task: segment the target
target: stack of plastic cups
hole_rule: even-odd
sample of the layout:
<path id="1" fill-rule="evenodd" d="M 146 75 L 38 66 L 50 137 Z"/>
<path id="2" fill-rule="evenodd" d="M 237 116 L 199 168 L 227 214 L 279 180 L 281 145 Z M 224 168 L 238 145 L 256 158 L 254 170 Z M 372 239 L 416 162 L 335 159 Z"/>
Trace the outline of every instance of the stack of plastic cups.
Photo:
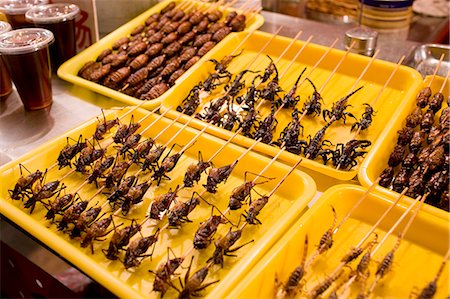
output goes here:
<path id="1" fill-rule="evenodd" d="M 5 65 L 4 64 L 1 55 L 0 56 L 0 101 L 5 101 L 12 92 L 12 83 L 8 72 Z M 10 31 L 12 26 L 8 23 L 0 21 L 0 36 L 4 33 Z"/>

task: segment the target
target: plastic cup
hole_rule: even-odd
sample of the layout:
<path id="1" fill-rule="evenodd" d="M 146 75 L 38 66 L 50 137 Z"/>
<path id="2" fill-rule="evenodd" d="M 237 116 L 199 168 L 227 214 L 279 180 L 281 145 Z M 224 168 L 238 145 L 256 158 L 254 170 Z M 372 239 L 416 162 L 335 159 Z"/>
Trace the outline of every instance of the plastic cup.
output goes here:
<path id="1" fill-rule="evenodd" d="M 52 4 L 36 6 L 27 11 L 26 16 L 27 21 L 32 22 L 35 26 L 44 28 L 50 30 L 54 35 L 55 39 L 55 43 L 50 46 L 50 50 L 53 70 L 56 71 L 61 64 L 76 54 L 75 20 L 80 11 L 79 7 L 77 5 L 64 3 L 59 3 L 55 4 Z"/>
<path id="2" fill-rule="evenodd" d="M 52 103 L 51 67 L 49 51 L 50 44 L 54 41 L 54 37 L 51 31 L 40 28 L 27 28 L 10 31 L 0 35 L 0 54 L 13 81 L 26 110 L 38 110 L 50 106 Z"/>
<path id="3" fill-rule="evenodd" d="M 8 21 L 11 25 L 13 29 L 23 28 L 32 26 L 32 24 L 26 21 L 25 14 L 29 9 L 36 5 L 48 4 L 49 0 L 0 0 L 0 12 L 3 12 L 6 16 Z"/>
<path id="4" fill-rule="evenodd" d="M 0 101 L 2 101 L 6 100 L 8 96 L 12 93 L 12 83 L 8 72 L 6 68 L 0 54 Z M 6 22 L 0 21 L 0 35 L 11 30 L 11 26 L 10 24 Z"/>

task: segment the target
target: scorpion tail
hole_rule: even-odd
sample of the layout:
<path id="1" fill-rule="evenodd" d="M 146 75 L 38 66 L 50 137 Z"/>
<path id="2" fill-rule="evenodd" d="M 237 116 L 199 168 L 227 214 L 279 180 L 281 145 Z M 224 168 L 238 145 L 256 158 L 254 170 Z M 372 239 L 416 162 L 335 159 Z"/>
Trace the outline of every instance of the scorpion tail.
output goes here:
<path id="1" fill-rule="evenodd" d="M 300 81 L 300 80 L 302 76 L 306 70 L 308 68 L 305 67 L 300 74 L 297 79 L 294 85 L 295 86 L 297 86 L 299 81 Z"/>

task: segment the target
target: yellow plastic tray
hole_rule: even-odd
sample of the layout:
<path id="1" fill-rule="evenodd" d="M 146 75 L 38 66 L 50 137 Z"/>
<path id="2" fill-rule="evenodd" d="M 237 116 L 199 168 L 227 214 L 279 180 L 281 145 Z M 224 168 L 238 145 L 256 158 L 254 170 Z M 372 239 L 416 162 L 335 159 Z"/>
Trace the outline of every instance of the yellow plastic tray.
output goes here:
<path id="1" fill-rule="evenodd" d="M 271 249 L 242 281 L 237 280 L 233 291 L 226 298 L 273 298 L 274 284 L 274 278 L 276 274 L 283 283 L 296 266 L 300 264 L 305 234 L 308 234 L 309 244 L 308 252 L 311 253 L 316 247 L 323 232 L 328 229 L 332 221 L 331 205 L 335 208 L 338 216 L 338 222 L 346 214 L 366 189 L 358 186 L 340 185 L 329 189 L 322 196 Z M 449 246 L 450 229 L 447 222 L 426 211 L 421 211 L 413 223 L 396 253 L 392 270 L 377 286 L 374 293 L 374 298 L 409 298 L 410 293 L 415 287 L 419 290 L 432 280 Z M 352 245 L 356 245 L 392 202 L 382 195 L 371 194 L 361 205 L 342 227 L 335 236 L 335 242 L 331 250 L 323 257 L 319 256 L 312 267 L 313 275 L 306 285 L 310 288 L 318 279 L 322 280 L 340 263 L 340 259 Z M 386 232 L 404 211 L 406 207 L 402 204 L 394 208 L 382 222 L 380 229 L 376 230 L 380 241 Z M 448 264 L 438 282 L 438 291 L 435 298 L 445 298 L 449 292 L 449 275 Z M 381 260 L 392 247 L 396 240 L 396 233 L 393 233 L 375 256 L 375 260 Z M 355 285 L 351 298 L 355 298 L 357 290 Z M 402 229 L 406 219 L 400 227 Z"/>
<path id="2" fill-rule="evenodd" d="M 23 209 L 20 201 L 13 201 L 9 198 L 7 190 L 13 187 L 20 174 L 18 163 L 24 164 L 30 171 L 43 170 L 53 164 L 59 151 L 66 143 L 66 136 L 77 139 L 79 135 L 90 136 L 94 131 L 97 121 L 93 119 L 85 124 L 23 156 L 18 160 L 9 163 L 0 169 L 1 188 L 0 195 L 0 213 L 11 220 L 118 296 L 124 298 L 138 298 L 151 297 L 156 298 L 157 294 L 151 291 L 154 276 L 148 272 L 167 259 L 167 247 L 171 248 L 178 257 L 192 249 L 192 240 L 200 222 L 206 220 L 211 214 L 211 207 L 203 202 L 190 215 L 191 223 L 187 223 L 179 230 L 166 230 L 162 231 L 152 260 L 146 259 L 137 270 L 126 271 L 120 261 L 108 261 L 100 250 L 107 248 L 111 235 L 106 236 L 107 242 L 94 242 L 95 254 L 91 255 L 90 248 L 81 248 L 78 241 L 72 240 L 65 234 L 58 232 L 55 226 L 44 220 L 46 210 L 39 204 L 32 215 Z M 241 239 L 236 245 L 255 239 L 255 241 L 237 251 L 238 258 L 225 257 L 223 270 L 218 266 L 213 266 L 205 282 L 220 279 L 219 283 L 205 290 L 204 295 L 212 290 L 222 292 L 229 291 L 229 281 L 244 276 L 262 256 L 287 230 L 304 210 L 316 191 L 316 186 L 312 178 L 296 169 L 280 187 L 260 214 L 261 226 L 246 226 Z M 193 146 L 182 156 L 175 170 L 169 174 L 171 181 L 163 181 L 159 187 L 153 185 L 146 194 L 143 203 L 131 210 L 127 217 L 136 219 L 141 222 L 153 197 L 158 194 L 164 193 L 182 183 L 183 177 L 187 166 L 197 161 L 197 154 L 200 149 L 206 161 L 223 143 L 220 139 L 203 133 Z M 258 154 L 251 152 L 242 158 L 225 185 L 219 186 L 218 192 L 213 195 L 207 194 L 203 197 L 223 211 L 227 208 L 230 193 L 235 186 L 242 184 L 245 171 L 253 171 L 257 173 L 265 167 L 270 160 Z M 255 188 L 260 194 L 267 194 L 290 168 L 284 164 L 275 161 L 263 175 L 278 178 Z M 216 167 L 232 163 L 245 149 L 230 143 L 213 161 Z M 203 266 L 214 250 L 212 243 L 206 250 L 190 252 L 195 256 L 192 272 Z M 79 174 L 73 174 L 62 181 L 67 185 L 67 192 L 73 192 L 86 178 Z M 186 128 L 175 141 L 178 145 L 185 145 L 199 132 L 195 129 Z M 153 128 L 145 133 L 144 137 L 153 137 L 172 121 L 163 117 Z M 158 139 L 163 144 L 181 128 L 181 124 L 177 123 Z M 81 198 L 88 199 L 96 190 L 95 186 L 87 185 L 80 191 Z M 48 173 L 46 181 L 57 179 L 69 171 L 67 168 L 60 171 L 53 170 Z M 142 231 L 143 236 L 149 235 L 155 231 L 154 222 L 147 220 Z M 242 209 L 225 214 L 234 224 L 238 224 Z M 184 189 L 179 194 L 182 201 L 189 199 L 193 191 Z M 96 203 L 102 205 L 107 195 L 100 195 L 90 202 L 89 207 Z M 215 238 L 228 232 L 230 225 L 220 225 Z M 148 112 L 143 110 L 133 112 L 135 120 L 139 120 Z M 201 191 L 206 180 L 205 174 L 194 190 Z M 155 119 L 157 115 L 152 115 L 142 123 L 143 128 Z M 115 111 L 107 114 L 108 119 L 124 113 Z M 128 169 L 128 175 L 136 172 L 137 166 Z M 166 296 L 170 298 L 176 296 L 176 292 L 172 290 Z M 188 267 L 190 256 L 185 259 L 183 266 Z M 116 223 L 130 221 L 114 218 Z M 105 205 L 104 211 L 110 211 L 109 205 Z M 180 269 L 176 272 L 183 274 L 186 270 Z M 129 122 L 128 115 L 122 122 Z M 146 175 L 140 180 L 147 179 L 151 176 Z M 109 151 L 114 151 L 110 146 Z"/>
<path id="3" fill-rule="evenodd" d="M 407 116 L 413 111 L 416 106 L 415 99 L 411 98 L 411 100 L 407 102 L 403 102 L 403 105 L 399 105 L 398 117 L 387 125 L 385 130 L 361 166 L 358 175 L 358 179 L 363 186 L 371 186 L 386 167 L 389 156 L 396 144 L 397 136 L 397 131 L 404 127 Z M 428 204 L 426 204 L 423 209 L 446 220 L 450 221 L 450 216 L 448 212 Z M 374 189 L 391 198 L 395 198 L 399 196 L 399 193 L 378 185 Z M 431 86 L 433 93 L 438 91 L 443 84 L 444 78 L 436 76 Z M 443 91 L 444 97 L 446 100 L 448 98 L 450 90 L 450 82 L 447 81 L 446 85 Z M 427 76 L 423 84 L 423 87 L 428 86 L 431 76 Z M 406 202 L 411 202 L 412 198 L 405 196 L 403 197 Z M 440 112 L 439 110 L 436 117 L 440 117 Z M 446 105 L 445 100 L 442 106 Z"/>
<path id="4" fill-rule="evenodd" d="M 367 131 L 360 134 L 357 139 L 367 139 L 374 143 L 388 122 L 395 120 L 398 116 L 396 112 L 400 107 L 399 103 L 408 103 L 412 101 L 422 82 L 420 74 L 410 68 L 401 66 L 377 102 L 374 108 L 376 115 L 373 119 L 373 124 Z M 368 57 L 350 53 L 334 75 L 322 93 L 325 103 L 321 106 L 330 109 L 333 102 L 346 95 L 369 61 Z M 395 64 L 376 59 L 358 86 L 365 86 L 360 92 L 351 97 L 348 103 L 353 105 L 347 109 L 359 119 L 364 111 L 363 103 L 371 103 L 377 95 L 395 67 Z M 164 98 L 162 110 L 174 109 L 167 114 L 172 119 L 180 114 L 174 110 L 181 102 L 197 82 L 204 80 L 214 67 L 211 63 L 199 65 L 190 75 L 189 80 L 180 81 L 176 89 L 172 95 Z M 305 49 L 284 77 L 279 81 L 284 90 L 289 90 L 304 67 L 308 67 L 306 75 L 328 48 L 311 43 Z M 271 37 L 271 34 L 256 31 L 243 46 L 244 52 L 232 62 L 229 68 L 231 73 L 238 73 L 256 54 Z M 310 78 L 319 90 L 345 52 L 333 49 L 311 74 Z M 324 166 L 320 161 L 305 160 L 301 166 L 341 180 L 350 180 L 357 175 L 358 165 L 350 171 L 337 170 L 331 165 Z M 353 120 L 348 117 L 346 126 L 340 121 L 332 125 L 327 131 L 325 138 L 330 140 L 335 144 L 348 142 L 353 134 L 350 130 Z M 275 61 L 292 40 L 285 37 L 277 37 L 266 49 L 263 53 L 271 56 Z M 313 135 L 326 124 L 321 116 L 314 118 L 305 117 L 302 122 L 304 129 L 304 140 L 309 135 Z M 227 54 L 228 49 L 233 49 L 247 34 L 241 33 L 232 37 L 225 42 L 220 50 L 212 54 L 213 58 L 220 59 Z M 280 61 L 278 68 L 280 75 L 304 44 L 304 41 L 297 41 Z M 274 137 L 275 141 L 283 129 L 291 119 L 291 111 L 282 110 L 277 116 L 278 124 Z M 301 99 L 297 106 L 300 110 L 307 98 L 311 95 L 313 90 L 309 83 L 305 82 L 299 88 L 297 92 Z M 260 143 L 253 149 L 270 156 L 278 154 L 279 148 Z M 208 130 L 211 134 L 227 140 L 234 134 L 219 127 L 211 126 Z M 261 71 L 268 65 L 269 61 L 265 55 L 261 55 L 249 69 Z M 234 138 L 233 142 L 248 148 L 254 141 L 249 138 L 239 135 Z M 286 152 L 279 157 L 282 161 L 292 165 L 297 161 L 298 155 Z M 261 118 L 269 113 L 269 106 L 265 103 L 260 111 Z M 196 119 L 191 122 L 192 127 L 201 128 L 205 123 Z M 184 115 L 179 120 L 185 124 L 191 117 Z M 246 75 L 247 86 L 251 83 L 253 75 Z M 214 97 L 212 94 L 205 102 Z"/>
<path id="5" fill-rule="evenodd" d="M 74 84 L 81 86 L 101 94 L 115 99 L 127 105 L 137 105 L 141 104 L 143 108 L 152 109 L 158 106 L 161 102 L 162 98 L 169 96 L 175 87 L 171 88 L 160 97 L 143 104 L 141 100 L 135 98 L 105 86 L 90 81 L 77 76 L 78 71 L 85 63 L 94 59 L 104 50 L 112 47 L 113 43 L 118 39 L 125 36 L 129 36 L 133 29 L 139 25 L 144 23 L 147 18 L 154 13 L 161 11 L 171 0 L 164 0 L 149 9 L 129 22 L 120 27 L 77 55 L 67 61 L 59 68 L 57 73 L 59 77 Z M 204 56 L 192 67 L 187 71 L 176 81 L 175 86 L 187 79 L 197 66 L 208 60 L 213 53 L 218 51 L 225 40 L 236 34 L 231 32 L 227 37 Z M 259 14 L 252 18 L 247 26 L 246 30 L 252 30 L 260 27 L 264 22 L 263 17 Z M 206 7 L 210 4 L 198 1 L 192 1 L 199 7 Z M 174 2 L 179 3 L 184 2 L 181 0 L 175 0 Z M 227 9 L 228 12 L 233 9 Z"/>

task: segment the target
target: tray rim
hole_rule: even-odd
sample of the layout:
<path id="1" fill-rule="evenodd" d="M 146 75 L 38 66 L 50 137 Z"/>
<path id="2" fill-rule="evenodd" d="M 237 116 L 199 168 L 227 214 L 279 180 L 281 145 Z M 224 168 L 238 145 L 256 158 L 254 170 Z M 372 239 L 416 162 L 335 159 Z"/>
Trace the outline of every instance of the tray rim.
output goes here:
<path id="1" fill-rule="evenodd" d="M 78 69 L 86 62 L 93 59 L 103 50 L 110 47 L 118 37 L 128 36 L 131 32 L 138 24 L 142 24 L 153 13 L 158 12 L 168 4 L 174 0 L 163 0 L 116 29 L 98 41 L 65 62 L 58 68 L 57 73 L 58 77 L 73 84 L 121 102 L 130 105 L 139 105 L 144 108 L 149 110 L 158 107 L 161 103 L 163 99 L 173 94 L 179 82 L 187 79 L 192 72 L 208 59 L 214 53 L 220 50 L 225 40 L 232 38 L 236 33 L 232 32 L 215 46 L 180 77 L 176 81 L 174 85 L 161 96 L 153 100 L 146 102 L 102 85 L 79 77 L 76 72 L 71 71 L 72 67 Z M 264 17 L 260 14 L 256 14 L 254 23 L 243 31 L 247 33 L 260 27 L 264 24 Z M 210 5 L 205 2 L 194 0 L 189 0 L 201 6 Z M 178 2 L 182 2 L 182 0 L 175 0 Z M 231 10 L 229 7 L 227 10 Z"/>
<path id="2" fill-rule="evenodd" d="M 316 161 L 308 159 L 304 159 L 300 166 L 338 180 L 349 181 L 355 178 L 358 174 L 358 169 L 347 171 L 338 170 L 324 165 Z M 409 98 L 410 101 L 414 100 L 413 94 L 416 88 L 418 90 L 423 81 L 421 75 L 414 69 L 408 66 L 400 65 L 399 69 L 410 73 L 415 87 L 407 90 L 404 95 L 404 98 Z M 214 126 L 209 126 L 206 131 L 212 135 L 227 141 L 233 134 L 229 134 L 229 132 L 221 128 Z M 169 110 L 165 115 L 173 120 L 178 117 L 181 113 L 168 105 L 166 101 L 169 97 L 162 98 L 160 110 L 162 112 Z M 267 155 L 269 150 L 271 156 L 274 156 L 273 152 L 279 148 L 260 143 L 253 148 L 253 150 L 262 154 Z M 241 146 L 248 147 L 252 144 L 254 140 L 239 134 L 231 142 Z M 379 139 L 383 132 L 387 130 L 396 119 L 401 107 L 400 104 L 393 112 L 391 118 L 384 128 L 379 133 L 377 140 Z M 280 157 L 286 157 L 279 160 L 289 165 L 293 165 L 292 161 L 297 157 L 304 157 L 295 155 L 291 153 L 285 152 L 280 155 Z M 260 36 L 266 38 L 270 38 L 272 34 L 262 31 L 256 30 L 250 38 Z M 351 57 L 368 62 L 371 58 L 355 53 L 348 53 L 348 57 Z M 189 125 L 190 127 L 201 128 L 206 124 L 198 119 L 193 119 Z M 316 48 L 325 51 L 328 47 L 313 43 L 309 43 L 308 47 Z M 397 64 L 379 59 L 374 60 L 384 65 L 387 65 L 393 68 Z M 177 120 L 185 123 L 191 118 L 187 115 L 183 115 Z M 277 39 L 280 39 L 291 42 L 292 38 L 277 35 Z M 332 50 L 344 56 L 345 51 L 335 48 Z M 304 40 L 298 40 L 294 43 L 305 44 Z M 234 38 L 238 37 L 244 33 L 240 32 Z M 373 151 L 373 144 L 369 151 Z M 198 73 L 198 67 L 194 70 Z M 367 155 L 363 160 L 364 162 L 367 158 Z M 361 162 L 359 168 L 364 164 Z M 211 56 L 217 53 L 215 51 Z M 289 159 L 291 161 L 285 161 Z"/>
<path id="3" fill-rule="evenodd" d="M 48 228 L 44 225 L 36 220 L 24 210 L 14 205 L 1 203 L 0 206 L 0 214 L 12 221 L 56 253 L 94 280 L 98 282 L 115 294 L 120 297 L 130 298 L 145 298 L 145 296 L 119 279 L 100 265 L 92 262 L 87 255 L 80 253 L 79 249 L 65 240 L 58 238 L 58 232 Z M 304 213 L 308 204 L 315 194 L 317 189 L 314 179 L 309 175 L 297 168 L 296 171 L 305 186 L 304 193 L 291 206 L 284 214 L 289 221 L 276 221 L 273 225 L 278 230 L 271 230 L 266 233 L 256 242 L 251 251 L 243 255 L 249 259 L 241 259 L 240 264 L 235 264 L 225 277 L 232 281 L 239 277 L 245 276 L 250 271 L 252 266 L 270 249 L 271 245 L 275 243 L 297 218 L 299 215 Z M 0 174 L 10 170 L 18 165 L 17 164 L 25 161 L 32 157 L 36 152 L 44 151 L 56 141 L 63 140 L 67 135 L 75 134 L 97 121 L 97 117 L 93 117 L 75 128 L 68 131 L 37 147 L 33 150 L 12 161 L 0 167 Z M 216 287 L 209 296 L 215 292 L 224 292 L 233 286 L 228 284 L 224 284 Z M 130 108 L 126 107 L 120 111 L 114 110 L 109 110 L 105 112 L 105 116 L 124 113 Z M 268 161 L 271 159 L 255 152 L 251 153 L 257 157 Z M 134 111 L 144 114 L 149 112 L 145 109 L 140 108 Z M 288 169 L 288 166 L 278 161 L 279 167 Z M 205 131 L 205 136 L 213 137 L 217 142 L 221 140 L 218 137 L 210 136 Z M 11 199 L 1 197 L 0 202 L 7 202 Z M 244 150 L 240 145 L 229 144 L 233 147 Z M 188 127 L 184 129 L 197 132 L 200 130 Z M 8 188 L 1 183 L 2 193 Z M 233 279 L 230 274 L 236 275 Z M 182 125 L 178 121 L 177 125 Z"/>

